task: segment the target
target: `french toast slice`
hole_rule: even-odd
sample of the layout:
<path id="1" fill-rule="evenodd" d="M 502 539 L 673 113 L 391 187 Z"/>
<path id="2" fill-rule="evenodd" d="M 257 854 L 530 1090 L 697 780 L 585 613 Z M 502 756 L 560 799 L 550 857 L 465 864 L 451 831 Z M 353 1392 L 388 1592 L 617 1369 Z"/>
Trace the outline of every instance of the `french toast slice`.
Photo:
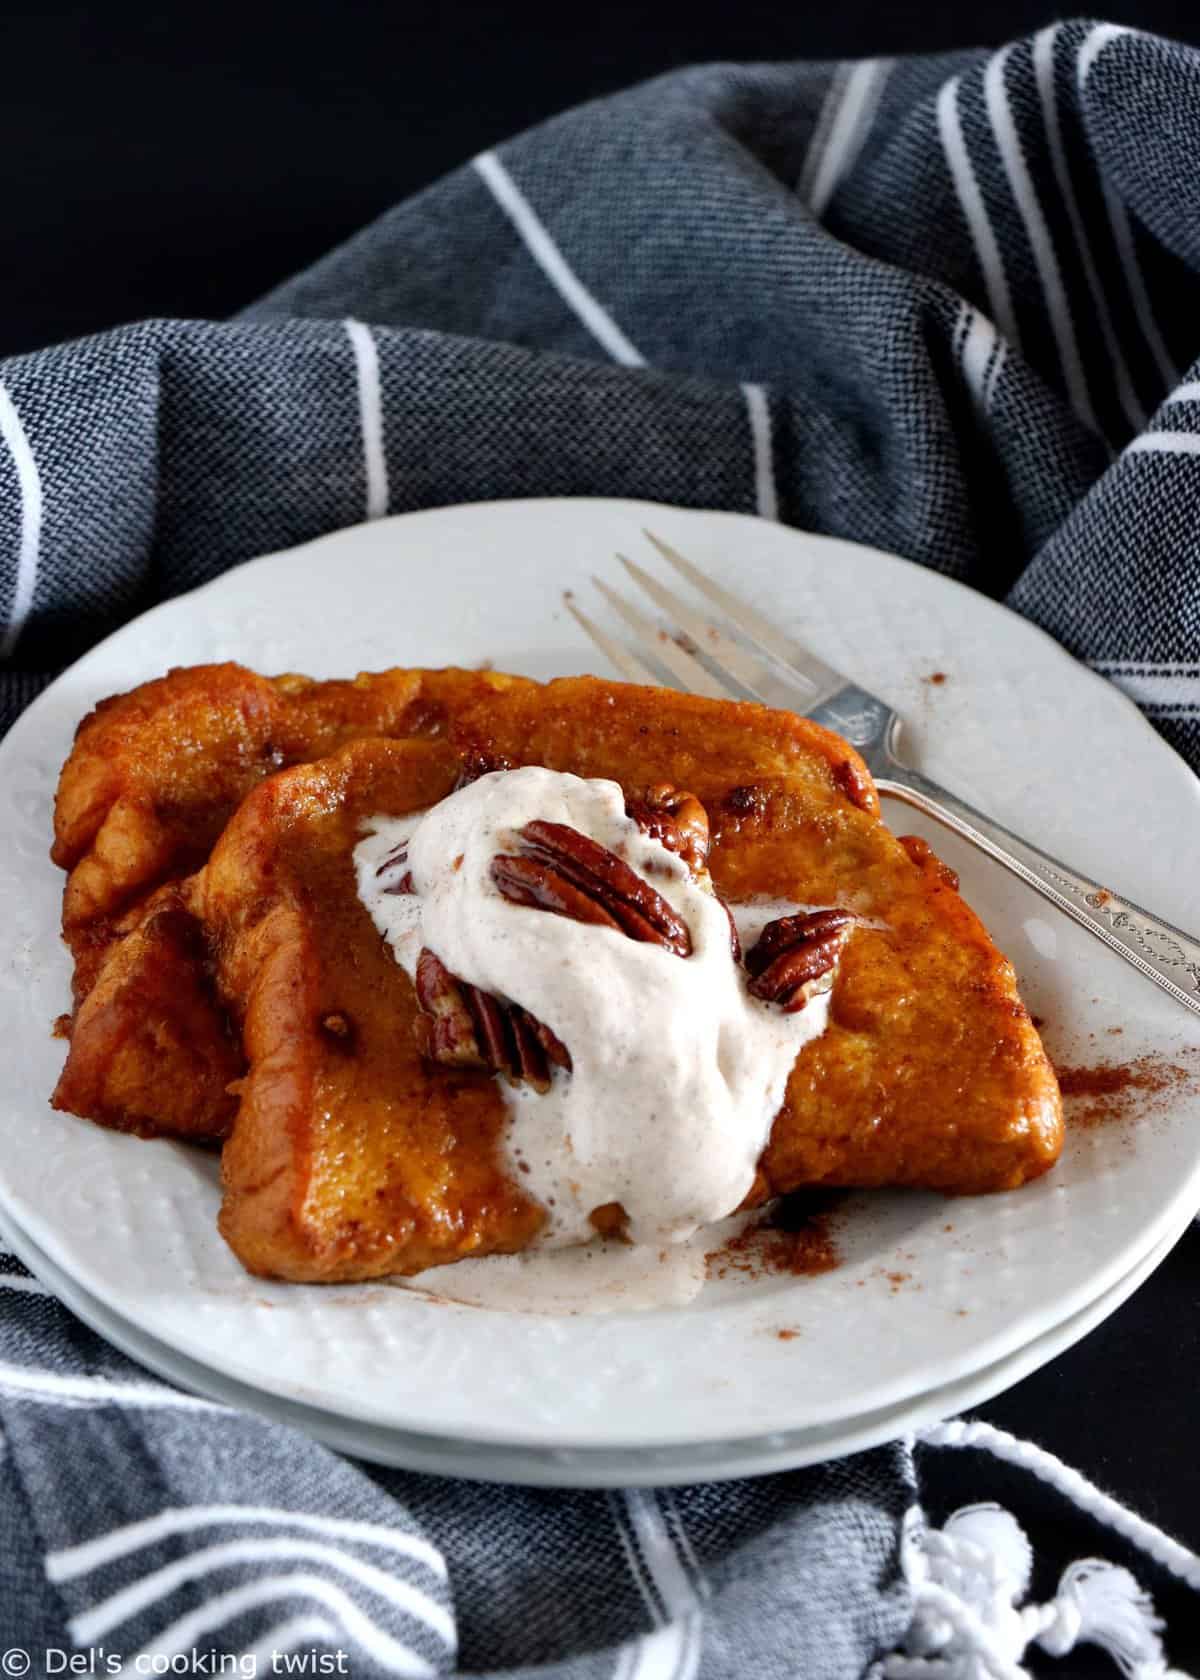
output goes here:
<path id="1" fill-rule="evenodd" d="M 232 1068 L 220 1045 L 229 1039 L 227 1021 L 210 1003 L 205 977 L 194 973 L 180 990 L 169 982 L 162 959 L 168 949 L 196 942 L 198 930 L 186 928 L 186 895 L 175 893 L 170 937 L 161 921 L 140 932 L 157 894 L 180 883 L 206 861 L 212 846 L 247 792 L 281 767 L 321 757 L 350 740 L 369 736 L 437 738 L 454 710 L 480 691 L 480 673 L 460 670 L 393 670 L 325 683 L 292 674 L 268 679 L 234 663 L 179 668 L 99 705 L 81 723 L 58 784 L 52 859 L 68 872 L 63 904 L 62 934 L 74 958 L 74 1005 L 67 1062 L 54 1099 L 56 1106 L 121 1130 L 195 1138 L 224 1136 L 236 1106 L 224 1088 L 242 1069 L 237 1051 Z"/>
<path id="2" fill-rule="evenodd" d="M 468 762 L 538 765 L 642 787 L 664 779 L 691 790 L 707 808 L 711 835 L 709 865 L 717 892 L 733 903 L 759 897 L 846 907 L 863 919 L 844 951 L 833 991 L 829 1029 L 801 1052 L 760 1171 L 759 1198 L 809 1184 L 871 1186 L 902 1183 L 958 1193 L 1013 1188 L 1047 1170 L 1062 1151 L 1062 1112 L 1056 1077 L 1017 990 L 1015 973 L 927 845 L 897 839 L 880 819 L 878 796 L 861 757 L 841 738 L 796 714 L 637 686 L 564 678 L 542 687 L 491 672 L 485 695 L 456 712 L 450 739 Z"/>
<path id="3" fill-rule="evenodd" d="M 826 730 L 790 714 L 584 678 L 543 685 L 489 674 L 478 699 L 455 712 L 449 742 L 357 741 L 321 761 L 281 772 L 252 791 L 231 820 L 192 890 L 192 907 L 207 933 L 219 994 L 239 1026 L 249 1069 L 223 1165 L 222 1233 L 252 1272 L 300 1281 L 336 1281 L 410 1272 L 465 1256 L 518 1251 L 535 1236 L 544 1214 L 508 1176 L 502 1146 L 506 1107 L 491 1075 L 427 1064 L 417 1050 L 415 993 L 358 899 L 352 854 L 365 819 L 426 807 L 449 792 L 463 770 L 530 764 L 618 781 L 633 796 L 662 781 L 690 787 L 707 807 L 713 840 L 709 861 L 717 891 L 733 902 L 761 897 L 850 908 L 859 920 L 847 940 L 832 993 L 829 1028 L 799 1054 L 749 1201 L 811 1185 L 908 1185 L 962 1193 L 1013 1188 L 1047 1170 L 1062 1148 L 1061 1110 L 1055 1077 L 1017 992 L 1013 971 L 928 849 L 898 841 L 882 824 L 871 779 L 853 750 Z"/>
<path id="4" fill-rule="evenodd" d="M 73 1022 L 70 1052 L 51 1099 L 52 1106 L 118 1130 L 149 1137 L 167 1135 L 199 1141 L 219 1139 L 228 1133 L 238 1106 L 234 1085 L 246 1068 L 239 1038 L 214 992 L 203 929 L 188 907 L 186 884 L 172 883 L 155 891 L 125 920 L 93 985 L 79 1005 Z"/>
<path id="5" fill-rule="evenodd" d="M 545 1215 L 508 1177 L 500 1143 L 507 1113 L 497 1081 L 481 1073 L 455 1072 L 422 1061 L 415 1028 L 418 1011 L 412 983 L 390 954 L 358 897 L 352 854 L 365 819 L 382 812 L 397 815 L 432 804 L 452 791 L 460 762 L 444 744 L 369 739 L 349 745 L 324 760 L 281 773 L 251 792 L 229 825 L 198 880 L 193 902 L 210 940 L 218 987 L 242 1033 L 248 1064 L 236 1124 L 221 1158 L 225 1195 L 219 1227 L 249 1271 L 299 1281 L 337 1281 L 408 1272 L 471 1255 L 519 1250 L 535 1235 Z"/>

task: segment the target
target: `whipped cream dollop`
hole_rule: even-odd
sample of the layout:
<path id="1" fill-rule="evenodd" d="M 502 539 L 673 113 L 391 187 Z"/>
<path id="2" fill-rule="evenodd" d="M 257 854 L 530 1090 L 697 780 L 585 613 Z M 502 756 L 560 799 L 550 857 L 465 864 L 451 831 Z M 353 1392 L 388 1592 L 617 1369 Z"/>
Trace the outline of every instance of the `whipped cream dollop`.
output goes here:
<path id="1" fill-rule="evenodd" d="M 571 1053 L 571 1071 L 555 1068 L 548 1091 L 498 1080 L 509 1109 L 507 1145 L 514 1177 L 548 1210 L 542 1242 L 559 1246 L 586 1241 L 595 1234 L 588 1218 L 597 1207 L 621 1202 L 635 1244 L 676 1243 L 733 1212 L 747 1195 L 800 1048 L 827 1027 L 829 994 L 816 996 L 793 1015 L 749 995 L 744 971 L 732 958 L 727 910 L 680 859 L 628 817 L 620 785 L 532 767 L 486 774 L 423 813 L 371 819 L 354 853 L 359 895 L 399 963 L 413 977 L 422 947 L 430 948 L 453 975 L 524 1009 L 552 1030 Z M 688 925 L 693 949 L 688 957 L 628 937 L 618 929 L 581 923 L 545 909 L 516 904 L 501 895 L 492 878 L 492 859 L 519 850 L 519 830 L 534 819 L 567 825 L 592 838 L 646 878 Z M 386 861 L 403 849 L 414 891 L 397 894 Z M 781 907 L 749 907 L 739 922 L 752 937 Z"/>

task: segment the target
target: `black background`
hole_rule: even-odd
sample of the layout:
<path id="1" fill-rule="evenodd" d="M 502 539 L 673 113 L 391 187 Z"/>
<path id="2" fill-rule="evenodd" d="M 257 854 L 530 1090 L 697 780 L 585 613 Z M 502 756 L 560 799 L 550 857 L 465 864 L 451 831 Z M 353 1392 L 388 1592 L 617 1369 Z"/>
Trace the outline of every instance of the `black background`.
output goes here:
<path id="1" fill-rule="evenodd" d="M 501 5 L 225 4 L 43 7 L 6 15 L 0 77 L 4 257 L 0 271 L 0 354 L 26 349 L 141 316 L 220 316 L 232 312 L 392 204 L 489 145 L 566 106 L 687 62 L 892 53 L 998 42 L 1064 14 L 1034 0 L 983 0 L 977 4 L 741 0 L 726 6 L 563 1 L 554 11 Z M 1195 1548 L 1200 1548 L 1200 1479 L 1194 1430 L 1200 1359 L 1200 1237 L 1194 1229 L 1147 1286 L 1087 1341 L 981 1411 L 990 1420 L 1050 1447 Z M 1200 1665 L 1200 1600 L 1141 1565 L 1114 1542 L 1104 1550 L 1135 1565 L 1170 1617 L 1174 1663 Z M 1192 0 L 1146 0 L 1106 6 L 1104 16 L 1200 42 L 1200 7 Z M 979 1463 L 935 1474 L 936 1501 L 1005 1495 L 1004 1473 Z M 1059 1511 L 1050 1500 L 1037 1512 L 1024 1512 L 1051 1533 Z"/>
<path id="2" fill-rule="evenodd" d="M 3 162 L 3 262 L 0 268 L 0 355 L 147 315 L 212 317 L 230 314 L 385 209 L 481 150 L 562 108 L 689 62 L 890 54 L 1000 41 L 1062 15 L 1042 0 L 896 0 L 727 0 L 560 0 L 554 8 L 452 0 L 440 5 L 292 0 L 212 0 L 202 7 L 161 0 L 159 4 L 39 5 L 8 15 L 0 41 L 0 158 Z M 1200 41 L 1200 7 L 1195 0 L 1109 0 L 1104 16 Z"/>

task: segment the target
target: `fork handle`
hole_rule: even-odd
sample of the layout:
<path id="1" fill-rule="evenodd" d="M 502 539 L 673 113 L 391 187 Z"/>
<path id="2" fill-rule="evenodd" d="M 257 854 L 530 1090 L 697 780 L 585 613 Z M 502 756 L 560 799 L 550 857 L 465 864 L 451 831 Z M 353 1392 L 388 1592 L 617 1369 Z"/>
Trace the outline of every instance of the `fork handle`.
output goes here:
<path id="1" fill-rule="evenodd" d="M 1060 862 L 913 769 L 892 761 L 886 774 L 875 778 L 879 793 L 901 800 L 930 816 L 983 851 L 1104 942 L 1191 1011 L 1200 1016 L 1200 941 Z"/>

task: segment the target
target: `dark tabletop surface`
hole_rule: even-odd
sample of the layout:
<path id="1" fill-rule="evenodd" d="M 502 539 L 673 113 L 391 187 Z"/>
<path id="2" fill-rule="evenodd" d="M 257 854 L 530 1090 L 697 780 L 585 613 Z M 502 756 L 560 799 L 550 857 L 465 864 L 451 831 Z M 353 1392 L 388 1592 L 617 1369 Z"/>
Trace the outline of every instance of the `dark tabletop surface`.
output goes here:
<path id="1" fill-rule="evenodd" d="M 0 354 L 38 346 L 138 316 L 226 316 L 394 203 L 487 146 L 568 105 L 687 62 L 894 53 L 1000 41 L 1064 14 L 1040 0 L 842 0 L 835 6 L 741 0 L 735 5 L 620 0 L 533 10 L 460 0 L 403 7 L 329 1 L 176 7 L 129 2 L 119 7 L 44 5 L 4 17 L 0 145 L 4 166 L 5 259 L 0 268 Z M 1192 1547 L 1200 1550 L 1200 1479 L 1191 1435 L 1200 1367 L 1200 1232 L 1194 1227 L 1150 1281 L 1086 1341 L 981 1410 L 980 1416 L 1049 1447 Z M 1200 42 L 1200 9 L 1193 0 L 1109 0 L 1100 15 Z M 1200 1663 L 1200 1601 L 1141 1569 L 1171 1621 L 1173 1662 L 1195 1671 Z M 935 1501 L 1005 1496 L 1004 1472 L 948 1464 L 935 1475 Z M 1051 1500 L 1036 1514 L 1013 1493 L 1014 1510 L 1052 1527 L 1061 1511 Z"/>

